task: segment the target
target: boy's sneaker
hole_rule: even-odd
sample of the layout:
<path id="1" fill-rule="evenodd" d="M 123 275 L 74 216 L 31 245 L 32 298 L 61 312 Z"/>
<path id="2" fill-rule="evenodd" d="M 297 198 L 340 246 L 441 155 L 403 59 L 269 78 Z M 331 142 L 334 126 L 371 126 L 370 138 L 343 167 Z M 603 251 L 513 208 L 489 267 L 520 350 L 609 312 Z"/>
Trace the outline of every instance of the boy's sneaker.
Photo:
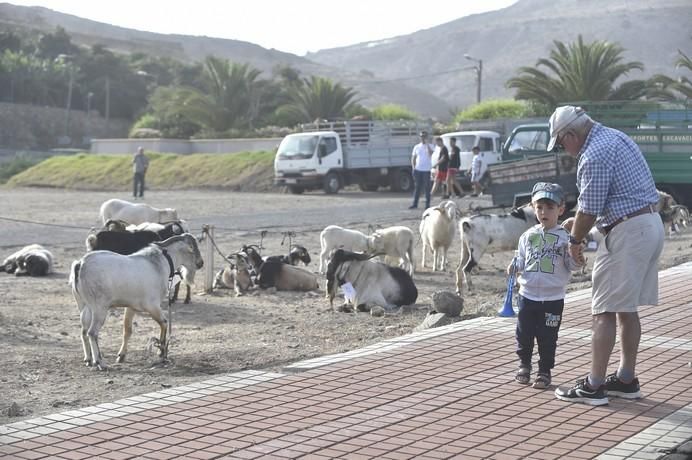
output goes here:
<path id="1" fill-rule="evenodd" d="M 637 399 L 642 397 L 638 380 L 639 379 L 635 378 L 629 383 L 624 383 L 618 378 L 616 372 L 606 377 L 605 385 L 608 395 L 628 399 Z"/>
<path id="2" fill-rule="evenodd" d="M 606 393 L 606 389 L 605 385 L 602 385 L 596 390 L 590 388 L 586 382 L 587 378 L 579 379 L 574 386 L 570 388 L 557 388 L 555 391 L 555 396 L 559 399 L 564 401 L 581 403 L 596 406 L 608 404 L 608 399 Z"/>

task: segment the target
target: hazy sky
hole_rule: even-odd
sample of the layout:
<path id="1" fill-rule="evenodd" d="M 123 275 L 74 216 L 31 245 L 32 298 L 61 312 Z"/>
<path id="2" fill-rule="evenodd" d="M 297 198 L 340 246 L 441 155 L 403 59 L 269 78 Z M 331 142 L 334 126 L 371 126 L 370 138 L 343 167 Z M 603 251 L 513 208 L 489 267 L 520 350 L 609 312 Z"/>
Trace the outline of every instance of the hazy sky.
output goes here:
<path id="1" fill-rule="evenodd" d="M 57 11 L 119 26 L 154 32 L 206 36 L 241 40 L 300 55 L 310 51 L 376 40 L 410 33 L 454 20 L 467 15 L 503 8 L 512 4 L 517 0 L 431 0 L 416 2 L 388 0 L 351 0 L 346 2 L 310 0 L 243 0 L 239 1 L 207 0 L 117 0 L 8 0 L 12 4 L 30 6 L 43 6 Z"/>

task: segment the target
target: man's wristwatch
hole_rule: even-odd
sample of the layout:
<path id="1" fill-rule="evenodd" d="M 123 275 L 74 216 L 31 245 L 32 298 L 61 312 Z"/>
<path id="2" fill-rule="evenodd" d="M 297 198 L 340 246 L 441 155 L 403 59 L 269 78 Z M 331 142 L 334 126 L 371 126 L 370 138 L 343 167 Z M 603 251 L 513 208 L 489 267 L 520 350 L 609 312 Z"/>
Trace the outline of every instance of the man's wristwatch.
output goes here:
<path id="1" fill-rule="evenodd" d="M 582 244 L 582 241 L 581 241 L 577 239 L 572 235 L 570 233 L 569 238 L 569 243 L 573 245 L 577 245 Z"/>

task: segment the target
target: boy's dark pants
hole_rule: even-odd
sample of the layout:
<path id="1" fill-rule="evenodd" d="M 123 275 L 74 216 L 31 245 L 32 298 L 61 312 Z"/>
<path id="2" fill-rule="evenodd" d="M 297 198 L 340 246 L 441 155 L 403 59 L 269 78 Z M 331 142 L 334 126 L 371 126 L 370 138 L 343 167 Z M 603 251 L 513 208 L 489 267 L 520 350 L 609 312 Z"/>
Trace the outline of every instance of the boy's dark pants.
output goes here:
<path id="1" fill-rule="evenodd" d="M 535 337 L 538 346 L 539 360 L 539 372 L 548 373 L 554 367 L 558 333 L 561 322 L 564 306 L 564 299 L 549 301 L 534 301 L 519 295 L 518 300 L 519 311 L 516 330 L 517 348 L 517 354 L 520 359 L 522 367 L 531 368 L 531 361 Z"/>

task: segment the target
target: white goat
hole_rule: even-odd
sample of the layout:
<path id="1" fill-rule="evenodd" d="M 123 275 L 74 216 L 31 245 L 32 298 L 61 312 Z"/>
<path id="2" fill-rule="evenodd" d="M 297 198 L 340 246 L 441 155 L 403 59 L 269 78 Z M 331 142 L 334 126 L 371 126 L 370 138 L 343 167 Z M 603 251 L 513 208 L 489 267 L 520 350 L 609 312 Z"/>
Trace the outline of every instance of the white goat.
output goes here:
<path id="1" fill-rule="evenodd" d="M 403 269 L 413 276 L 415 268 L 413 249 L 415 241 L 414 233 L 407 226 L 394 226 L 381 229 L 374 231 L 374 252 L 380 254 L 382 262 L 387 257 L 395 260 L 399 267 Z"/>
<path id="2" fill-rule="evenodd" d="M 433 255 L 433 271 L 445 271 L 447 264 L 447 254 L 450 247 L 456 234 L 457 219 L 462 216 L 454 201 L 447 200 L 442 202 L 437 206 L 426 209 L 423 214 L 422 219 L 419 225 L 419 231 L 423 243 L 422 248 L 422 258 L 421 265 L 424 269 L 426 265 L 426 253 L 429 248 Z"/>
<path id="3" fill-rule="evenodd" d="M 107 251 L 96 251 L 88 253 L 71 265 L 70 282 L 75 300 L 80 313 L 82 342 L 84 354 L 84 362 L 89 366 L 93 365 L 100 370 L 106 369 L 98 343 L 98 334 L 105 321 L 109 308 L 126 308 L 123 320 L 123 341 L 117 358 L 117 362 L 124 362 L 127 351 L 127 343 L 132 333 L 132 322 L 135 312 L 148 313 L 160 325 L 160 336 L 159 340 L 160 356 L 165 359 L 167 354 L 167 321 L 161 308 L 168 303 L 169 280 L 173 275 L 174 267 L 184 266 L 191 270 L 199 269 L 204 265 L 199 251 L 196 238 L 189 234 L 172 237 L 162 242 L 153 244 L 133 254 L 127 256 Z"/>
<path id="4" fill-rule="evenodd" d="M 122 220 L 132 225 L 136 225 L 148 222 L 164 223 L 179 220 L 176 209 L 169 208 L 159 209 L 143 203 L 132 203 L 124 200 L 116 199 L 111 199 L 106 201 L 101 205 L 100 212 L 100 217 L 104 225 L 110 220 Z"/>
<path id="5" fill-rule="evenodd" d="M 375 234 L 368 236 L 359 231 L 347 229 L 334 225 L 329 225 L 320 234 L 321 251 L 320 258 L 319 273 L 323 274 L 326 269 L 330 253 L 335 249 L 344 249 L 349 251 L 362 252 L 373 252 L 375 248 L 375 240 L 380 237 Z"/>
<path id="6" fill-rule="evenodd" d="M 460 261 L 456 271 L 456 293 L 461 294 L 463 281 L 470 291 L 472 285 L 469 274 L 472 268 L 476 266 L 482 256 L 488 249 L 499 250 L 516 250 L 520 236 L 529 228 L 537 223 L 535 212 L 530 204 L 513 210 L 508 214 L 498 215 L 492 214 L 488 215 L 480 214 L 464 218 L 459 221 L 459 229 L 461 236 L 461 250 Z"/>

